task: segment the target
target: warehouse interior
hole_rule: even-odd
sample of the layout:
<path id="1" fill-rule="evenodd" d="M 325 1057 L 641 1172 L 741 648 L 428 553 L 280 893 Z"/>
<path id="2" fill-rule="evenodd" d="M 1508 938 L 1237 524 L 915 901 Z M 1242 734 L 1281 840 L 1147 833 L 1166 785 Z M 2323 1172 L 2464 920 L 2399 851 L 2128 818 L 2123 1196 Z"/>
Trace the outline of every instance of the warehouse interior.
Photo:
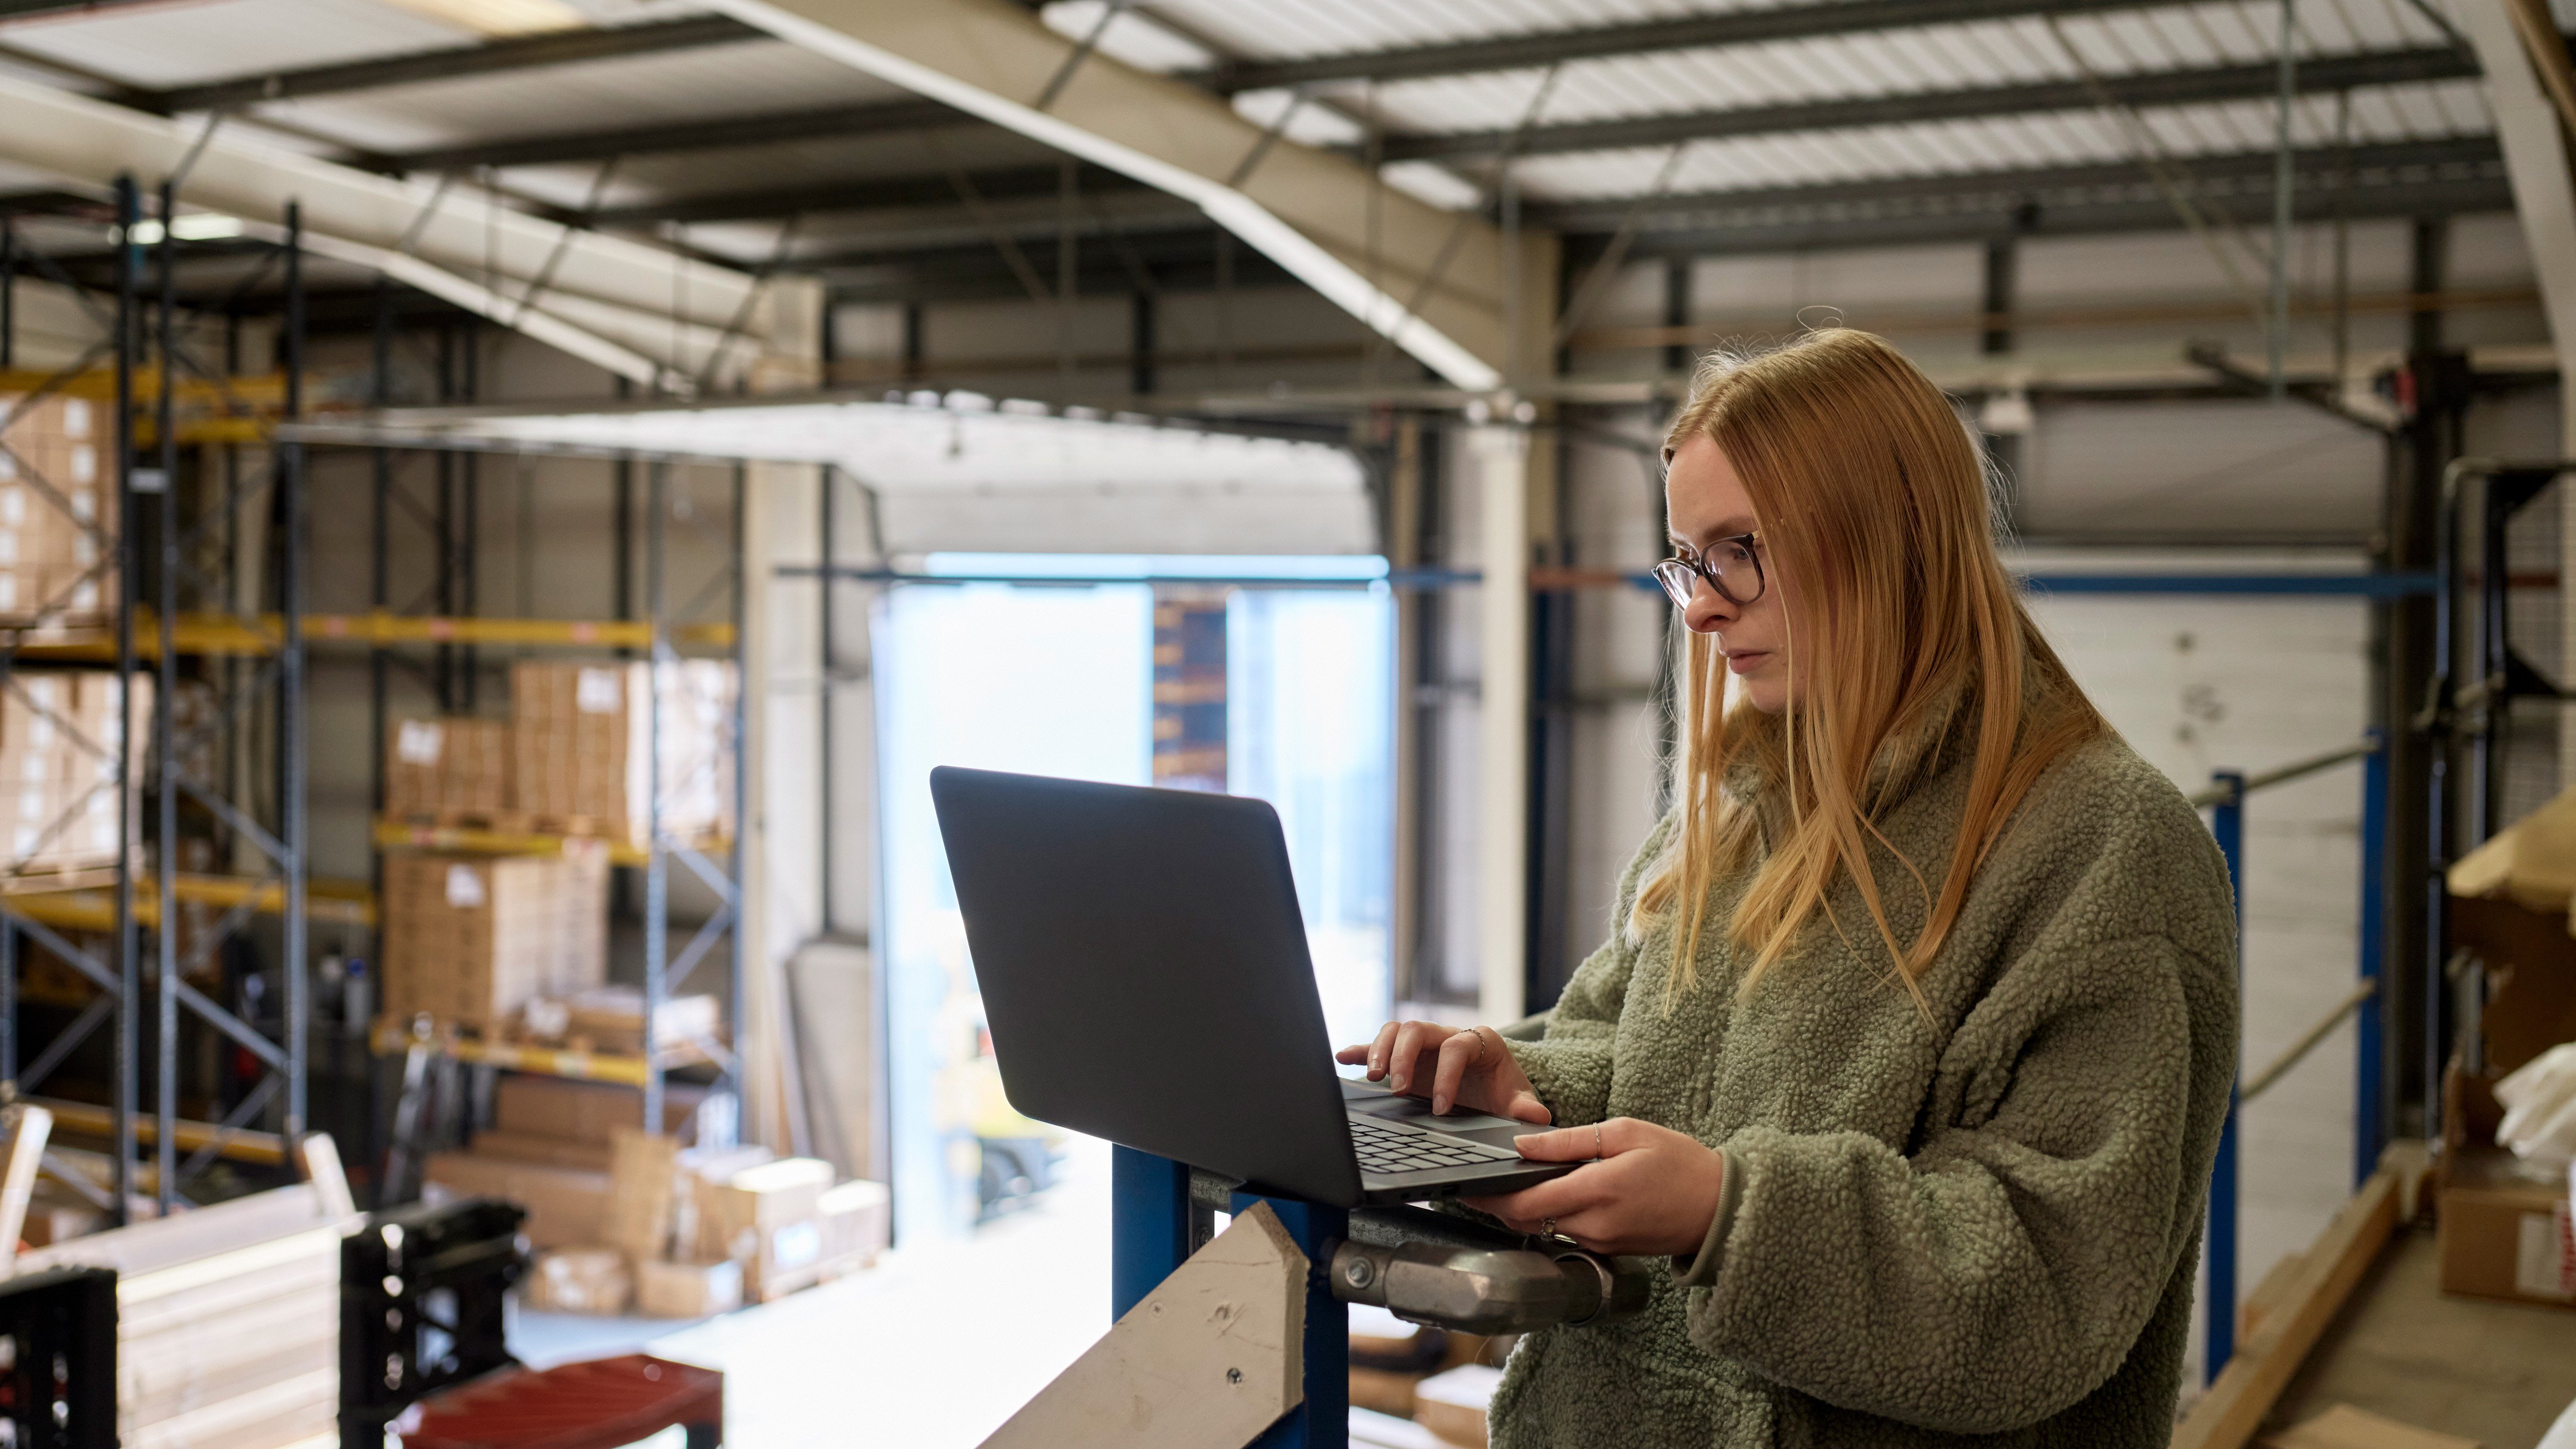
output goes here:
<path id="1" fill-rule="evenodd" d="M 2545 0 L 905 0 L 0 0 L 0 764 L 16 797 L 0 916 L 0 1418 L 12 1445 L 474 1445 L 559 1403 L 568 1445 L 1120 1443 L 1485 1446 L 1494 1391 L 1524 1334 L 1579 1335 L 1661 1260 L 1517 1252 L 1550 1289 L 1579 1261 L 1589 1307 L 1474 1319 L 1333 1287 L 1363 1214 L 1206 1190 L 1205 1164 L 1149 1212 L 1137 1150 L 1025 1115 L 1007 1087 L 929 777 L 951 765 L 1262 799 L 1277 815 L 1325 1031 L 1342 1046 L 1397 1018 L 1533 1034 L 1620 920 L 1620 874 L 1683 792 L 1687 628 L 1649 571 L 1669 556 L 1666 433 L 1703 359 L 1850 329 L 1884 336 L 1941 391 L 1987 463 L 1997 542 L 2031 617 L 2119 738 L 2202 811 L 2236 891 L 2242 1019 L 2170 1443 L 2576 1447 L 2576 1012 L 2575 672 L 2576 406 L 2560 383 L 2576 345 L 2576 6 Z M 1258 1403 L 1152 1367 L 1208 1348 L 1133 1326 L 1259 1217 L 1302 1254 Z M 1085 1393 L 1173 1416 L 1103 1429 Z M 1136 1258 L 1167 1209 L 1183 1224 L 1172 1262 Z"/>

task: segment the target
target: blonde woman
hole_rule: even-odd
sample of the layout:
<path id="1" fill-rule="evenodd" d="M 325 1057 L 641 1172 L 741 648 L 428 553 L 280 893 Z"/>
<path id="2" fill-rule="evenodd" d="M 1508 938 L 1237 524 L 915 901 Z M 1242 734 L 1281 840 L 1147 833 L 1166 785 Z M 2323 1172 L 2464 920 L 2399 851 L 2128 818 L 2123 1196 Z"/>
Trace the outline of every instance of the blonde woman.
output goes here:
<path id="1" fill-rule="evenodd" d="M 1401 1090 L 1557 1128 L 1522 1139 L 1528 1157 L 1588 1164 L 1536 1188 L 1471 1204 L 1522 1230 L 1672 1262 L 1650 1311 L 1623 1324 L 1535 1333 L 1515 1351 L 1491 1412 L 1496 1447 L 1935 1445 L 2164 1446 L 2183 1368 L 2206 1188 L 2237 1050 L 2236 936 L 2224 867 L 2193 808 L 2109 730 L 2028 619 L 1997 559 L 1979 451 L 1945 397 L 1882 338 L 1831 330 L 1763 355 L 1708 363 L 1668 434 L 1668 513 L 1675 556 L 1657 570 L 1690 628 L 1681 798 L 1622 877 L 1614 938 L 1584 963 L 1529 1039 L 1401 1021 L 1340 1055 Z"/>

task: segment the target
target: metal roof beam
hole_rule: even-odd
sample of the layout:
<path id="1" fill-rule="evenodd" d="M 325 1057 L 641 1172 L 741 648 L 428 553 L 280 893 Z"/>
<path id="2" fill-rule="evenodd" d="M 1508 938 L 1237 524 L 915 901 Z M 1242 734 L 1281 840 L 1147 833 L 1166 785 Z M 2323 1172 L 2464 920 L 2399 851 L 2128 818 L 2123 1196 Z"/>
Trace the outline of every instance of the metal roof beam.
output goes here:
<path id="1" fill-rule="evenodd" d="M 2114 192 L 2127 196 L 2153 192 L 2153 181 L 2135 160 L 1967 173 L 1931 174 L 1681 194 L 1659 199 L 1639 209 L 1639 246 L 1663 230 L 1723 230 L 1732 224 L 1758 225 L 1765 216 L 1798 209 L 1816 213 L 1839 207 L 2009 213 L 2022 205 L 2037 205 L 2042 213 Z M 2304 149 L 2293 154 L 2294 180 L 2299 191 L 2330 195 L 2348 172 L 2351 196 L 2443 177 L 2466 179 L 2499 175 L 2500 156 L 2494 137 L 2476 136 L 2431 141 Z M 2172 158 L 2196 201 L 2219 195 L 2269 195 L 2277 154 L 2267 150 Z M 1635 203 L 1625 197 L 1592 201 L 1524 204 L 1524 221 L 1578 237 L 1615 233 Z"/>
<path id="2" fill-rule="evenodd" d="M 1519 134 L 1516 155 L 1645 148 L 1701 139 L 1912 124 L 2048 112 L 2098 110 L 2103 100 L 2085 79 L 2071 79 L 1997 87 L 1976 87 L 1836 99 L 1783 106 L 1749 107 L 1535 126 Z M 2254 63 L 2101 77 L 2101 89 L 2121 105 L 2144 108 L 2264 99 L 2278 95 L 2281 78 L 2276 62 Z M 2355 88 L 2473 78 L 2479 73 L 2472 59 L 2442 46 L 2304 58 L 2295 69 L 2295 86 L 2302 93 L 2328 93 Z M 1499 151 L 1510 134 L 1503 131 L 1477 131 L 1389 136 L 1383 146 L 1388 161 L 1472 157 Z"/>
<path id="3" fill-rule="evenodd" d="M 944 174 L 871 179 L 686 197 L 600 209 L 587 215 L 593 225 L 630 228 L 668 221 L 694 222 L 771 219 L 799 215 L 947 205 L 960 201 L 951 178 Z M 973 172 L 970 179 L 979 201 L 993 205 L 1057 199 L 1061 183 L 1060 168 L 1050 165 Z M 1152 190 L 1121 174 L 1085 165 L 1078 176 L 1077 189 L 1083 198 Z"/>
<path id="4" fill-rule="evenodd" d="M 722 15 L 703 15 L 631 26 L 563 31 L 253 76 L 144 93 L 138 103 L 164 114 L 232 109 L 253 104 L 488 75 L 528 69 L 655 54 L 763 39 L 763 33 Z"/>
<path id="5" fill-rule="evenodd" d="M 812 51 L 1188 201 L 1457 386 L 1481 392 L 1505 388 L 1522 365 L 1538 366 L 1556 273 L 1554 238 L 1533 232 L 1510 237 L 1475 215 L 1451 215 L 1391 187 L 1354 159 L 1270 135 L 1221 98 L 1185 81 L 1136 69 L 1056 33 L 1017 0 L 716 0 L 726 12 Z"/>
<path id="6" fill-rule="evenodd" d="M 1731 190 L 1675 197 L 1649 210 L 1629 250 L 1635 256 L 1896 245 L 2035 233 L 2055 236 L 2180 229 L 2171 206 L 2133 162 Z M 2303 219 L 2371 218 L 2499 211 L 2511 207 L 2495 140 L 2471 137 L 2428 142 L 2301 151 L 2294 159 L 2296 213 Z M 836 292 L 855 298 L 898 297 L 914 286 L 933 296 L 1017 295 L 1020 286 L 987 246 L 941 243 L 912 250 L 846 248 L 801 256 L 799 268 L 842 273 Z M 2195 200 L 2217 207 L 2232 199 L 2267 214 L 2275 156 L 2267 151 L 2186 158 Z M 1166 230 L 1126 242 L 1168 288 L 1210 285 L 1207 233 Z M 1525 221 L 1570 233 L 1566 251 L 1578 262 L 1595 253 L 1625 215 L 1627 201 L 1532 204 Z M 1086 291 L 1117 286 L 1113 248 L 1085 245 Z M 1021 241 L 1043 272 L 1053 243 L 1034 223 Z"/>
<path id="7" fill-rule="evenodd" d="M 1237 61 L 1192 77 L 1222 93 L 1362 80 L 1391 81 L 1536 68 L 1579 59 L 1763 43 L 2041 15 L 2156 8 L 2156 0 L 1830 0 L 1821 4 L 1799 4 L 1606 26 L 1543 31 L 1503 37 L 1273 61 Z"/>
<path id="8" fill-rule="evenodd" d="M 596 130 L 472 143 L 453 147 L 351 158 L 371 169 L 404 172 L 577 163 L 613 157 L 756 145 L 980 123 L 942 103 L 929 100 L 905 100 L 747 116 Z"/>
<path id="9" fill-rule="evenodd" d="M 307 250 L 373 269 L 636 380 L 685 386 L 703 367 L 721 332 L 756 301 L 755 278 L 616 237 L 574 230 L 528 214 L 468 201 L 427 183 L 397 181 L 220 132 L 208 136 L 200 123 L 148 114 L 23 80 L 0 77 L 0 159 L 75 186 L 104 189 L 116 176 L 160 177 L 186 170 L 177 195 L 182 206 L 239 217 L 253 234 L 275 238 L 290 205 L 300 205 Z"/>

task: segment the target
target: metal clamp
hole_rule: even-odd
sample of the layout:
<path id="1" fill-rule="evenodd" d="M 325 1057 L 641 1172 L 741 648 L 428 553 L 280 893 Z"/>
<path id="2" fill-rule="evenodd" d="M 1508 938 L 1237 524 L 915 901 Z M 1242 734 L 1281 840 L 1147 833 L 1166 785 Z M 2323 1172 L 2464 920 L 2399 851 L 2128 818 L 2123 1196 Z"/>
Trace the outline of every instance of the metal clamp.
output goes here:
<path id="1" fill-rule="evenodd" d="M 1570 1245 L 1543 1244 L 1461 1219 L 1413 1208 L 1359 1209 L 1350 1215 L 1351 1238 L 1335 1243 L 1328 1268 L 1332 1293 L 1340 1300 L 1382 1306 L 1404 1320 L 1479 1334 L 1523 1332 L 1546 1326 L 1601 1324 L 1633 1316 L 1646 1306 L 1652 1291 L 1652 1265 L 1647 1259 L 1604 1256 Z"/>

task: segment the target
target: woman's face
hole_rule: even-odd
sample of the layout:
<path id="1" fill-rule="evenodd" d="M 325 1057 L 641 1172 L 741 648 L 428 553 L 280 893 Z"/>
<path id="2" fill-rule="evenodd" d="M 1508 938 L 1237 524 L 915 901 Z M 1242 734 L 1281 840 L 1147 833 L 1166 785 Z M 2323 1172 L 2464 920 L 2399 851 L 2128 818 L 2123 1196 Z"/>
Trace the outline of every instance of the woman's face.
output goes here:
<path id="1" fill-rule="evenodd" d="M 1789 581 L 1781 577 L 1770 553 L 1755 543 L 1767 585 L 1751 604 L 1737 604 L 1719 593 L 1703 576 L 1683 617 L 1690 630 L 1712 636 L 1749 701 L 1757 708 L 1777 715 L 1792 700 L 1787 619 Z M 1702 555 L 1720 539 L 1758 532 L 1759 524 L 1744 484 L 1713 439 L 1698 435 L 1681 444 L 1667 468 L 1666 499 L 1671 538 L 1692 556 Z"/>

